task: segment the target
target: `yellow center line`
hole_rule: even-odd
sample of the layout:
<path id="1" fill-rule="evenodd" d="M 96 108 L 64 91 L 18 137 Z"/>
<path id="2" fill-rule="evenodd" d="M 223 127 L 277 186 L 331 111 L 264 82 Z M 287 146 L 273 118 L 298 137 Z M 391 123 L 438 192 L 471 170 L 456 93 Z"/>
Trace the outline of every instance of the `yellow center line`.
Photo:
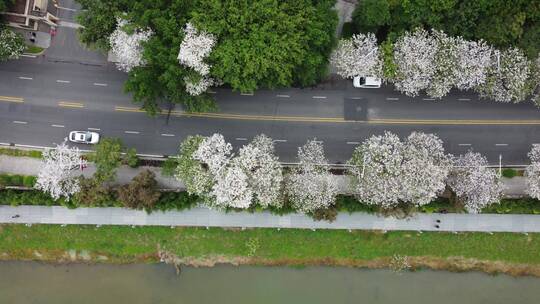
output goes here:
<path id="1" fill-rule="evenodd" d="M 63 107 L 71 107 L 80 108 L 84 108 L 84 104 L 79 102 L 73 102 L 63 101 L 59 101 L 58 104 L 58 106 Z"/>
<path id="2" fill-rule="evenodd" d="M 372 119 L 365 121 L 344 120 L 343 118 L 335 117 L 318 117 L 296 116 L 277 116 L 255 115 L 250 115 L 226 113 L 217 113 L 195 112 L 190 113 L 178 111 L 171 111 L 171 115 L 182 117 L 200 117 L 222 119 L 245 120 L 276 121 L 303 122 L 338 123 L 357 123 L 382 124 L 434 125 L 540 125 L 540 120 L 497 120 L 453 119 L 443 120 L 427 119 Z M 144 113 L 146 111 L 133 107 L 124 107 L 118 106 L 114 109 L 118 111 Z M 159 114 L 166 116 L 167 112 L 162 110 Z"/>
<path id="3" fill-rule="evenodd" d="M 21 103 L 25 101 L 24 100 L 22 97 L 4 96 L 0 96 L 0 101 L 4 101 L 11 102 Z"/>

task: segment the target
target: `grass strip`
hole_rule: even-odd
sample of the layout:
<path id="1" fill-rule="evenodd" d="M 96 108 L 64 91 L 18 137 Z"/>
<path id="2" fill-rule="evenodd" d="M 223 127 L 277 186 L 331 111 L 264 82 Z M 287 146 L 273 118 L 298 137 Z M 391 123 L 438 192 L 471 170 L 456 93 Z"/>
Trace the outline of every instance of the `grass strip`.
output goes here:
<path id="1" fill-rule="evenodd" d="M 447 263 L 443 268 L 453 268 L 457 260 L 481 261 L 475 265 L 519 265 L 523 269 L 540 269 L 540 234 L 489 233 L 461 233 L 457 234 L 438 232 L 393 232 L 332 230 L 274 229 L 253 229 L 191 228 L 147 227 L 105 226 L 98 228 L 91 226 L 34 225 L 30 227 L 14 224 L 0 225 L 0 258 L 6 260 L 26 260 L 69 261 L 67 252 L 85 252 L 88 261 L 105 261 L 113 263 L 157 262 L 157 246 L 185 260 L 210 260 L 220 257 L 217 261 L 235 261 L 246 264 L 287 265 L 311 265 L 316 264 L 357 266 L 370 261 L 388 260 L 395 255 L 407 256 L 418 262 L 426 258 L 432 262 Z M 422 265 L 437 268 L 425 261 Z M 511 272 L 499 269 L 494 272 Z M 474 266 L 475 271 L 483 268 Z M 455 270 L 466 269 L 458 266 Z"/>
<path id="2" fill-rule="evenodd" d="M 0 148 L 0 155 L 4 155 L 20 157 L 29 157 L 42 159 L 42 151 L 32 150 L 13 149 L 9 148 Z"/>

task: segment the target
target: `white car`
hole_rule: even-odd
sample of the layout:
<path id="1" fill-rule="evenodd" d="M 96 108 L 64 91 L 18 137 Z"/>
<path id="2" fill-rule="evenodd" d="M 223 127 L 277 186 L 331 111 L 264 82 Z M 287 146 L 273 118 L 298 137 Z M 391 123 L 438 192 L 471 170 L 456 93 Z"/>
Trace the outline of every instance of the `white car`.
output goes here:
<path id="1" fill-rule="evenodd" d="M 382 84 L 382 80 L 380 78 L 369 76 L 355 76 L 353 80 L 353 86 L 356 88 L 380 88 Z"/>
<path id="2" fill-rule="evenodd" d="M 96 144 L 99 142 L 99 138 L 100 138 L 99 134 L 95 132 L 85 131 L 71 131 L 68 138 L 71 142 L 89 144 Z"/>

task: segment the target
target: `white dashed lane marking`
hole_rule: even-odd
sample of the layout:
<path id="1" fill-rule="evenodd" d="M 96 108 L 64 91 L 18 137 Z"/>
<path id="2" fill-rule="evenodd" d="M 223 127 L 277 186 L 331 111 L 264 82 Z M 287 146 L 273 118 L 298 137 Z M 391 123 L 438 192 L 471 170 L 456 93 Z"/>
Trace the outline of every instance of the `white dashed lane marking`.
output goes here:
<path id="1" fill-rule="evenodd" d="M 66 80 L 56 80 L 57 83 L 70 83 L 70 81 Z"/>
<path id="2" fill-rule="evenodd" d="M 399 98 L 391 97 L 387 97 L 386 100 L 395 101 L 395 100 L 399 100 Z"/>
<path id="3" fill-rule="evenodd" d="M 462 101 L 469 101 L 472 99 L 468 98 L 460 98 L 457 100 Z"/>
<path id="4" fill-rule="evenodd" d="M 316 99 L 325 99 L 328 97 L 324 96 L 314 96 L 311 98 Z"/>
<path id="5" fill-rule="evenodd" d="M 102 129 L 98 128 L 94 128 L 89 127 L 89 128 L 86 129 L 90 130 L 95 131 L 99 131 Z"/>
<path id="6" fill-rule="evenodd" d="M 272 141 L 276 142 L 287 142 L 287 140 L 285 139 L 276 139 Z"/>
<path id="7" fill-rule="evenodd" d="M 241 141 L 247 141 L 247 138 L 235 138 L 236 140 Z"/>
<path id="8" fill-rule="evenodd" d="M 19 79 L 24 80 L 33 80 L 33 78 L 31 77 L 24 77 L 20 76 L 22 77 L 18 77 Z"/>
<path id="9" fill-rule="evenodd" d="M 277 96 L 276 94 L 276 97 L 281 98 L 288 98 L 291 96 L 289 95 L 278 94 Z"/>
<path id="10" fill-rule="evenodd" d="M 495 144 L 495 146 L 508 146 L 508 144 L 502 143 L 498 144 Z"/>
<path id="11" fill-rule="evenodd" d="M 50 126 L 54 127 L 59 128 L 64 128 L 65 126 L 64 125 L 53 124 Z"/>
<path id="12" fill-rule="evenodd" d="M 350 145 L 357 145 L 361 143 L 354 141 L 353 141 L 348 141 L 347 144 Z"/>
<path id="13" fill-rule="evenodd" d="M 13 121 L 13 123 L 18 124 L 27 124 L 27 122 L 23 121 L 19 121 L 15 120 L 17 121 Z"/>
<path id="14" fill-rule="evenodd" d="M 471 144 L 458 144 L 458 146 L 471 146 Z"/>
<path id="15" fill-rule="evenodd" d="M 173 137 L 176 135 L 172 134 L 164 133 L 162 134 L 161 135 L 161 136 L 168 137 Z"/>
<path id="16" fill-rule="evenodd" d="M 141 132 L 135 131 L 124 131 L 124 133 L 129 134 L 138 134 Z"/>
<path id="17" fill-rule="evenodd" d="M 255 94 L 251 93 L 240 93 L 240 95 L 245 96 L 252 96 Z"/>
<path id="18" fill-rule="evenodd" d="M 108 85 L 104 83 L 93 83 L 94 86 L 101 86 L 105 87 Z"/>

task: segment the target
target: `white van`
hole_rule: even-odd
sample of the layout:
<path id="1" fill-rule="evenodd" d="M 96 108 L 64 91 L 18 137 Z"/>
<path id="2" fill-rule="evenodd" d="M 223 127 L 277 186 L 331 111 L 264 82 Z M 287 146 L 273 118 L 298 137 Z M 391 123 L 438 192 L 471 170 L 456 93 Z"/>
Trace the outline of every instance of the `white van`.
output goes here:
<path id="1" fill-rule="evenodd" d="M 380 78 L 369 76 L 355 76 L 353 80 L 353 86 L 356 88 L 380 88 L 382 84 L 382 80 Z"/>

